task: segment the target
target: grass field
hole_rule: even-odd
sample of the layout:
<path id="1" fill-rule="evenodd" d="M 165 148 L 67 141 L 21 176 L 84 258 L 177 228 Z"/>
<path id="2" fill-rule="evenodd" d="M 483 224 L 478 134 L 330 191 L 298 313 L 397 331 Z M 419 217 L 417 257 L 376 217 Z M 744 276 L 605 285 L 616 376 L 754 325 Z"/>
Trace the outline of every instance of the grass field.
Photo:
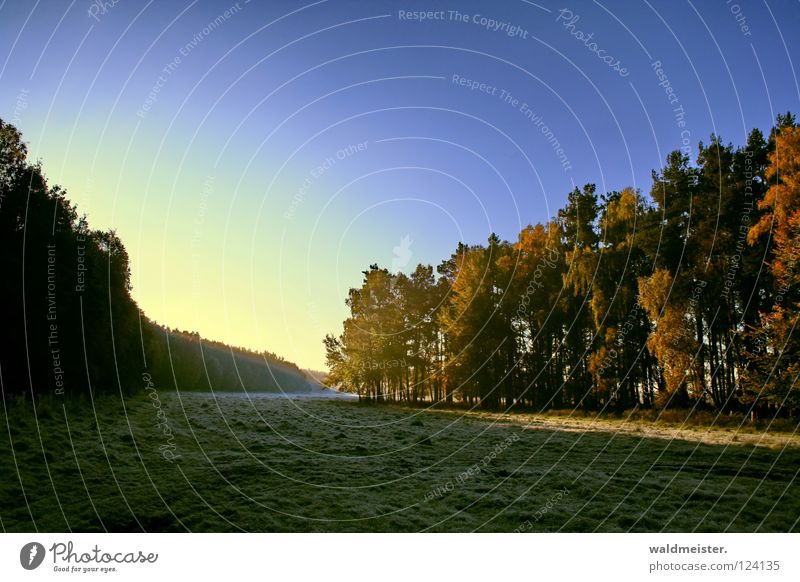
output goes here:
<path id="1" fill-rule="evenodd" d="M 107 397 L 93 404 L 40 406 L 35 419 L 29 406 L 7 402 L 0 414 L 4 442 L 0 447 L 0 522 L 4 531 L 572 531 L 800 531 L 800 439 L 791 432 L 736 431 L 735 427 L 708 430 L 697 426 L 684 430 L 678 425 L 547 415 L 503 415 L 381 407 L 348 402 L 262 398 L 185 393 L 159 396 L 158 400 L 140 396 L 122 402 Z"/>

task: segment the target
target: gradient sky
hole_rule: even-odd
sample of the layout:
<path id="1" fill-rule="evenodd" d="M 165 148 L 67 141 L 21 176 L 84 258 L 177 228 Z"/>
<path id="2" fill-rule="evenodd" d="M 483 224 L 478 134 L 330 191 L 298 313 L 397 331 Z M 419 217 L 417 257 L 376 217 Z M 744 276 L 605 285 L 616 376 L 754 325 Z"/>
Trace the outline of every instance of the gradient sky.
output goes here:
<path id="1" fill-rule="evenodd" d="M 322 336 L 341 330 L 347 289 L 360 283 L 361 272 L 373 262 L 408 273 L 418 262 L 438 264 L 460 242 L 483 243 L 491 232 L 513 241 L 522 226 L 552 217 L 574 185 L 595 182 L 600 193 L 632 186 L 649 193 L 651 176 L 671 150 L 705 141 L 712 132 L 740 145 L 751 127 L 769 128 L 778 112 L 800 111 L 800 91 L 793 62 L 800 62 L 800 5 L 796 2 L 532 2 L 517 0 L 497 2 L 275 1 L 263 2 L 7 1 L 0 3 L 0 117 L 22 129 L 33 159 L 41 159 L 50 181 L 64 186 L 95 229 L 116 228 L 131 255 L 134 298 L 150 317 L 168 326 L 199 331 L 204 337 L 275 352 L 303 366 L 323 368 Z M 401 16 L 418 10 L 437 10 L 441 19 L 418 22 Z M 485 84 L 485 92 L 453 83 L 454 75 Z M 619 60 L 624 76 L 602 61 L 592 49 Z M 561 161 L 554 150 L 553 138 L 564 148 Z M 594 36 L 588 41 L 575 37 L 577 30 Z M 683 107 L 682 127 L 674 110 Z"/>

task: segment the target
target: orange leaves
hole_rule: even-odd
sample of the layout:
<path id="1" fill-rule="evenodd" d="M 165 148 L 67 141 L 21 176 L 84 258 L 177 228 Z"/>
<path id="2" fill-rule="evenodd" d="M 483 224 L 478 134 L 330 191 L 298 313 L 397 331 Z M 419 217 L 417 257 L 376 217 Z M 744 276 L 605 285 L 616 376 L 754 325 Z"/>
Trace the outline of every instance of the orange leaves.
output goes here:
<path id="1" fill-rule="evenodd" d="M 770 165 L 766 176 L 771 185 L 764 198 L 757 205 L 764 213 L 759 221 L 750 230 L 747 241 L 752 245 L 761 235 L 772 232 L 778 248 L 787 245 L 792 237 L 792 231 L 797 232 L 797 226 L 800 222 L 800 127 L 786 127 L 776 134 L 776 148 L 769 156 Z"/>

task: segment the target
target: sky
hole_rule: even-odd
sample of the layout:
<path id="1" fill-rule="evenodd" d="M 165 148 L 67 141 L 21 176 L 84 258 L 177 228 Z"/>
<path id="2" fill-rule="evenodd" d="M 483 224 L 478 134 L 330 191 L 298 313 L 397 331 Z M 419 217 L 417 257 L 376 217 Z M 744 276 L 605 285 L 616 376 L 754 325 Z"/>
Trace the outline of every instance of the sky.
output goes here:
<path id="1" fill-rule="evenodd" d="M 796 2 L 671 1 L 555 3 L 545 0 L 399 2 L 342 0 L 205 2 L 0 0 L 0 117 L 22 130 L 32 160 L 41 160 L 50 183 L 62 185 L 94 229 L 116 229 L 131 256 L 133 298 L 157 322 L 239 346 L 272 351 L 304 367 L 324 369 L 323 335 L 341 332 L 347 289 L 360 284 L 362 272 L 374 262 L 395 272 L 411 272 L 418 263 L 437 265 L 461 243 L 482 244 L 492 232 L 512 242 L 524 226 L 552 218 L 574 187 L 595 182 L 599 193 L 633 187 L 648 195 L 652 177 L 670 151 L 684 148 L 694 159 L 698 142 L 714 133 L 739 146 L 754 126 L 767 131 L 779 112 L 800 111 L 800 89 L 794 62 L 800 63 L 800 5 Z"/>

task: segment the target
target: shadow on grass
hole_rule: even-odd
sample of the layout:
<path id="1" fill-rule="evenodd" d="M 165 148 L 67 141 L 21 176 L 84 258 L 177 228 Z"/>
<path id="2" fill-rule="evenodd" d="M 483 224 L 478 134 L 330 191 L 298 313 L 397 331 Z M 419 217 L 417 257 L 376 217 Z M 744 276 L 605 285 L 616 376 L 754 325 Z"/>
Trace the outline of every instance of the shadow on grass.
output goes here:
<path id="1" fill-rule="evenodd" d="M 161 395 L 162 416 L 144 396 L 121 400 L 109 397 L 96 402 L 96 416 L 89 403 L 50 403 L 34 412 L 27 402 L 6 403 L 9 415 L 0 417 L 5 432 L 0 449 L 0 520 L 5 531 L 626 531 L 797 531 L 800 502 L 797 480 L 800 452 L 797 448 L 771 449 L 744 444 L 712 445 L 610 431 L 565 431 L 547 426 L 532 430 L 517 423 L 452 411 L 429 412 L 340 402 L 222 399 L 187 393 Z M 171 447 L 173 459 L 164 457 L 165 446 Z"/>

